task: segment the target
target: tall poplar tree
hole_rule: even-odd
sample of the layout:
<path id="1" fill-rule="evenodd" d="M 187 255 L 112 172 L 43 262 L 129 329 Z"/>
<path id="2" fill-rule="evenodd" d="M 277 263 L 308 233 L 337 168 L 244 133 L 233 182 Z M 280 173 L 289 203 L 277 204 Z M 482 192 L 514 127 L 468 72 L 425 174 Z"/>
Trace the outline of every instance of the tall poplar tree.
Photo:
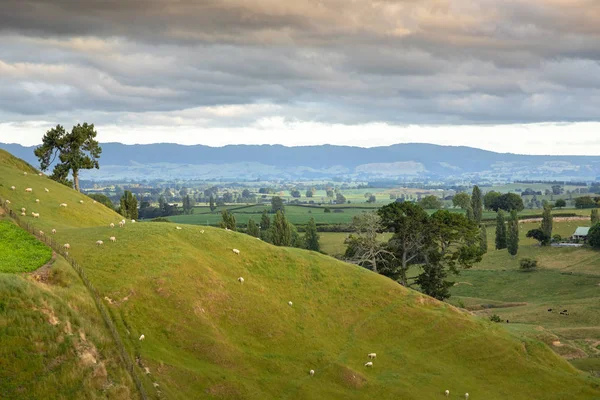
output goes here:
<path id="1" fill-rule="evenodd" d="M 260 235 L 260 230 L 258 226 L 252 218 L 250 218 L 248 224 L 247 230 L 247 234 L 254 237 L 259 237 Z"/>
<path id="2" fill-rule="evenodd" d="M 138 219 L 138 202 L 135 196 L 129 191 L 125 191 L 120 200 L 120 212 L 125 218 L 132 219 Z"/>
<path id="3" fill-rule="evenodd" d="M 547 238 L 552 238 L 553 219 L 550 207 L 546 206 L 545 208 L 544 206 L 543 216 L 541 225 L 541 229 L 544 234 Z M 550 243 L 549 239 L 548 241 L 541 244 L 546 244 L 546 245 Z"/>
<path id="4" fill-rule="evenodd" d="M 518 251 L 519 243 L 519 227 L 517 211 L 513 210 L 510 214 L 508 221 L 507 244 L 508 253 L 515 257 Z"/>
<path id="5" fill-rule="evenodd" d="M 277 246 L 290 246 L 292 240 L 291 229 L 287 220 L 284 213 L 279 209 L 274 216 L 273 223 L 271 228 L 272 234 L 272 243 Z"/>
<path id="6" fill-rule="evenodd" d="M 481 253 L 483 254 L 487 253 L 488 249 L 487 236 L 487 230 L 485 225 L 481 223 L 480 228 L 479 245 Z"/>
<path id="7" fill-rule="evenodd" d="M 483 197 L 481 191 L 477 185 L 475 185 L 472 192 L 471 199 L 471 207 L 473 211 L 473 214 L 475 222 L 480 223 L 482 219 L 483 207 Z"/>
<path id="8" fill-rule="evenodd" d="M 316 251 L 320 251 L 319 234 L 318 234 L 314 218 L 311 217 L 307 225 L 306 230 L 304 236 L 305 245 L 306 249 Z"/>
<path id="9" fill-rule="evenodd" d="M 507 247 L 507 234 L 505 222 L 504 211 L 502 210 L 498 210 L 496 219 L 495 246 L 497 250 L 504 249 Z"/>

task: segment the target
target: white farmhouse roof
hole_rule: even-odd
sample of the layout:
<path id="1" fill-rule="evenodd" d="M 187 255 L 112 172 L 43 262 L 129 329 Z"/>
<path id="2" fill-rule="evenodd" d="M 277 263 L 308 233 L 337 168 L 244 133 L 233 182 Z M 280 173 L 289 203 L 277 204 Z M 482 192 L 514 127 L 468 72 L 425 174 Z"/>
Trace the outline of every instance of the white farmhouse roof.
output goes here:
<path id="1" fill-rule="evenodd" d="M 573 236 L 587 236 L 589 232 L 590 228 L 591 227 L 577 227 L 576 231 L 574 232 Z"/>

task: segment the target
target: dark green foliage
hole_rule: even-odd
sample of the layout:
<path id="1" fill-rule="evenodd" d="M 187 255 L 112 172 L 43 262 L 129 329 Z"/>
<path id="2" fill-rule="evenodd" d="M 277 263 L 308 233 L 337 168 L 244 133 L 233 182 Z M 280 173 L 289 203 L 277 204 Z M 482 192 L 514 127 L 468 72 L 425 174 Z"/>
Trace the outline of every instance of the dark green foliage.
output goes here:
<path id="1" fill-rule="evenodd" d="M 471 199 L 471 205 L 473 212 L 475 222 L 480 223 L 482 218 L 483 208 L 483 200 L 481 191 L 477 185 L 475 185 L 472 192 Z"/>
<path id="2" fill-rule="evenodd" d="M 120 200 L 120 204 L 119 213 L 128 219 L 138 219 L 138 202 L 136 197 L 129 191 L 125 191 Z"/>
<path id="3" fill-rule="evenodd" d="M 442 203 L 437 196 L 431 195 L 423 197 L 420 201 L 419 199 L 418 203 L 422 208 L 427 209 L 439 209 L 443 207 Z"/>
<path id="4" fill-rule="evenodd" d="M 528 238 L 532 238 L 538 241 L 541 245 L 545 246 L 550 244 L 550 239 L 551 237 L 546 234 L 541 228 L 537 228 L 535 229 L 529 230 L 526 234 L 527 239 Z"/>
<path id="5" fill-rule="evenodd" d="M 149 221 L 152 222 L 166 222 L 170 223 L 171 221 L 166 218 L 162 217 L 156 217 L 158 218 L 154 218 Z"/>
<path id="6" fill-rule="evenodd" d="M 471 198 L 468 193 L 462 192 L 460 192 L 455 195 L 452 199 L 453 205 L 455 207 L 459 207 L 462 209 L 467 209 L 468 205 L 469 207 L 471 203 Z"/>
<path id="7" fill-rule="evenodd" d="M 599 249 L 600 249 L 600 223 L 595 223 L 590 229 L 588 233 L 587 239 L 587 243 L 594 248 Z"/>
<path id="8" fill-rule="evenodd" d="M 507 193 L 499 196 L 495 199 L 491 206 L 491 210 L 497 211 L 500 209 L 509 212 L 513 210 L 522 211 L 524 207 L 523 201 L 521 197 L 514 193 Z"/>
<path id="9" fill-rule="evenodd" d="M 189 195 L 185 195 L 182 200 L 182 204 L 183 212 L 185 215 L 189 215 L 193 214 L 194 210 L 193 208 L 194 206 L 194 200 Z"/>
<path id="10" fill-rule="evenodd" d="M 488 249 L 487 236 L 487 230 L 485 225 L 481 223 L 480 227 L 479 244 L 480 251 L 483 254 L 487 253 Z"/>
<path id="11" fill-rule="evenodd" d="M 279 211 L 284 212 L 284 204 L 282 199 L 281 198 L 277 196 L 273 196 L 271 200 L 271 209 L 272 213 L 275 213 Z"/>
<path id="12" fill-rule="evenodd" d="M 104 205 L 112 210 L 115 210 L 114 205 L 110 199 L 106 195 L 98 193 L 94 194 L 91 194 L 87 196 L 94 200 Z"/>
<path id="13" fill-rule="evenodd" d="M 258 226 L 252 218 L 250 218 L 248 222 L 247 230 L 247 234 L 254 237 L 260 237 L 260 230 Z"/>
<path id="14" fill-rule="evenodd" d="M 589 196 L 584 196 L 580 197 L 575 198 L 575 207 L 579 209 L 588 208 L 593 208 L 597 207 L 597 203 Z"/>
<path id="15" fill-rule="evenodd" d="M 517 254 L 519 245 L 519 228 L 517 211 L 513 210 L 510 214 L 508 221 L 507 242 L 507 248 L 510 255 L 514 256 Z"/>
<path id="16" fill-rule="evenodd" d="M 79 124 L 73 127 L 70 133 L 67 133 L 62 125 L 57 125 L 55 128 L 48 130 L 44 136 L 42 145 L 36 148 L 34 154 L 39 158 L 41 170 L 45 171 L 53 164 L 57 157 L 61 161 L 55 165 L 52 175 L 49 178 L 68 186 L 72 186 L 68 178 L 70 172 L 73 177 L 73 184 L 75 189 L 79 191 L 79 171 L 83 169 L 99 168 L 98 158 L 100 157 L 102 150 L 95 138 L 97 135 L 93 124 L 84 123 L 83 125 Z"/>
<path id="17" fill-rule="evenodd" d="M 598 213 L 598 209 L 593 209 L 592 208 L 590 217 L 591 221 L 591 224 L 594 225 L 600 222 L 600 218 Z"/>
<path id="18" fill-rule="evenodd" d="M 563 199 L 557 199 L 555 203 L 555 207 L 560 208 L 565 207 L 566 205 L 566 201 Z"/>
<path id="19" fill-rule="evenodd" d="M 553 234 L 552 240 L 555 242 L 561 242 L 562 240 L 562 239 L 561 235 L 557 234 L 555 234 L 554 236 Z"/>
<path id="20" fill-rule="evenodd" d="M 271 224 L 271 220 L 266 210 L 264 210 L 261 217 L 260 225 L 260 229 L 261 231 L 265 231 L 269 230 Z"/>
<path id="21" fill-rule="evenodd" d="M 215 210 L 217 207 L 215 201 L 215 197 L 211 194 L 209 202 L 209 204 L 211 212 L 215 211 Z"/>
<path id="22" fill-rule="evenodd" d="M 472 208 L 470 204 L 468 204 L 466 208 L 466 218 L 471 221 L 475 221 L 475 216 Z"/>
<path id="23" fill-rule="evenodd" d="M 346 203 L 346 199 L 344 195 L 342 193 L 338 192 L 337 194 L 336 192 L 336 203 L 338 204 L 342 204 Z"/>
<path id="24" fill-rule="evenodd" d="M 301 194 L 299 190 L 298 189 L 294 189 L 290 191 L 290 195 L 295 198 L 300 198 L 301 196 Z"/>
<path id="25" fill-rule="evenodd" d="M 277 246 L 290 246 L 292 243 L 292 238 L 290 226 L 283 212 L 280 210 L 275 213 L 271 230 L 272 234 L 272 243 Z"/>
<path id="26" fill-rule="evenodd" d="M 318 234 L 314 218 L 311 218 L 307 224 L 304 236 L 305 248 L 309 250 L 320 251 L 319 234 Z"/>
<path id="27" fill-rule="evenodd" d="M 223 212 L 222 210 L 222 220 L 220 223 L 220 227 L 224 229 L 228 229 L 234 231 L 238 230 L 237 229 L 236 224 L 236 219 L 234 214 L 229 212 L 228 210 L 224 210 Z"/>
<path id="28" fill-rule="evenodd" d="M 523 258 L 519 260 L 520 269 L 522 270 L 529 271 L 533 270 L 537 267 L 538 263 L 536 259 L 528 258 Z"/>
<path id="29" fill-rule="evenodd" d="M 325 207 L 324 209 L 324 213 L 331 213 L 331 209 L 329 207 Z"/>
<path id="30" fill-rule="evenodd" d="M 544 245 L 548 245 L 552 236 L 553 220 L 551 209 L 550 207 L 545 207 L 543 213 L 541 227 L 542 232 L 543 230 L 544 236 L 548 238 L 541 244 Z"/>
<path id="31" fill-rule="evenodd" d="M 377 200 L 375 195 L 370 195 L 367 200 L 367 203 L 375 203 Z"/>
<path id="32" fill-rule="evenodd" d="M 453 282 L 447 281 L 447 273 L 441 265 L 437 264 L 426 264 L 422 266 L 423 272 L 417 276 L 415 283 L 419 285 L 424 293 L 441 301 L 442 301 L 450 297 L 449 288 L 453 286 Z"/>
<path id="33" fill-rule="evenodd" d="M 487 192 L 483 198 L 483 200 L 484 206 L 486 210 L 492 210 L 497 198 L 501 196 L 501 193 L 493 191 L 489 191 L 491 192 Z"/>
<path id="34" fill-rule="evenodd" d="M 502 210 L 498 210 L 496 220 L 495 242 L 495 246 L 497 250 L 503 249 L 507 247 L 507 234 L 504 213 Z"/>
<path id="35" fill-rule="evenodd" d="M 500 323 L 502 321 L 500 317 L 496 314 L 493 314 L 493 315 L 489 317 L 489 318 L 491 322 Z"/>
<path id="36" fill-rule="evenodd" d="M 305 196 L 308 198 L 312 198 L 314 194 L 314 189 L 309 189 L 307 190 L 306 191 Z"/>

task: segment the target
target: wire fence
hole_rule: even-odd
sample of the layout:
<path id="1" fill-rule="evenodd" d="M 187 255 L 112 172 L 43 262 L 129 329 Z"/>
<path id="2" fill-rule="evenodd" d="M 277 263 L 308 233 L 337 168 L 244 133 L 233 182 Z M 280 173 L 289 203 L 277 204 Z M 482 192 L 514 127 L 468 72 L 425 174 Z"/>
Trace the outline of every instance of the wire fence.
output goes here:
<path id="1" fill-rule="evenodd" d="M 136 372 L 134 363 L 130 355 L 125 349 L 123 342 L 107 309 L 101 299 L 100 294 L 88 278 L 84 269 L 68 254 L 68 250 L 58 243 L 50 236 L 43 234 L 32 225 L 25 221 L 12 210 L 8 207 L 6 201 L 0 198 L 0 205 L 4 210 L 19 226 L 35 236 L 39 240 L 44 242 L 67 261 L 77 273 L 92 296 L 97 307 L 106 325 L 109 329 L 112 335 L 119 352 L 121 359 L 132 378 L 138 390 L 142 400 L 147 400 L 148 397 L 140 379 Z"/>

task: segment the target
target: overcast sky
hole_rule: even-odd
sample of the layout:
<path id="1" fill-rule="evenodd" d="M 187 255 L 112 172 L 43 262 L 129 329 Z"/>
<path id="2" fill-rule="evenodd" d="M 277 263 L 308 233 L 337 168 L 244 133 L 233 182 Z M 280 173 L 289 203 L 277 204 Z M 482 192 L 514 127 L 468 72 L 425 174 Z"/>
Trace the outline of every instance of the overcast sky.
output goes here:
<path id="1" fill-rule="evenodd" d="M 94 122 L 101 140 L 129 143 L 171 142 L 217 146 L 232 143 L 278 143 L 294 145 L 327 143 L 372 146 L 404 142 L 426 142 L 479 147 L 497 151 L 542 154 L 600 154 L 600 0 L 339 0 L 3 0 L 0 15 L 0 142 L 37 144 L 46 130 L 59 123 L 68 127 L 77 122 Z"/>

